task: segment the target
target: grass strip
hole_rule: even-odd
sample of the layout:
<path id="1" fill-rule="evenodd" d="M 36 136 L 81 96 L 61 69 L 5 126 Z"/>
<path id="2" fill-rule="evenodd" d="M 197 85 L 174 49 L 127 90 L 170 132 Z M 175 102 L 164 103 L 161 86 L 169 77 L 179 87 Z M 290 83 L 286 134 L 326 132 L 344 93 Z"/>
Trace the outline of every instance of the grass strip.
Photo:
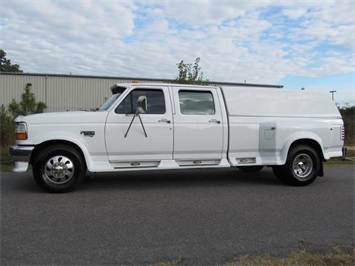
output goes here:
<path id="1" fill-rule="evenodd" d="M 299 265 L 306 266 L 351 266 L 355 265 L 355 247 L 352 245 L 348 246 L 339 246 L 333 247 L 333 252 L 326 254 L 310 252 L 305 250 L 301 250 L 297 252 L 292 252 L 286 257 L 281 257 L 268 254 L 250 255 L 245 255 L 233 261 L 217 265 L 232 266 L 293 266 Z M 185 265 L 187 261 L 180 259 L 173 261 L 163 261 L 152 264 L 149 266 L 174 266 Z"/>
<path id="2" fill-rule="evenodd" d="M 226 266 L 257 266 L 261 265 L 268 266 L 280 265 L 281 266 L 288 266 L 303 265 L 308 266 L 313 265 L 326 266 L 341 265 L 346 266 L 355 265 L 355 246 L 344 246 L 342 247 L 338 246 L 333 248 L 333 252 L 329 254 L 314 253 L 303 250 L 297 252 L 293 252 L 285 258 L 280 257 L 267 254 L 263 255 L 245 255 L 240 258 L 235 262 L 231 262 L 224 265 Z"/>

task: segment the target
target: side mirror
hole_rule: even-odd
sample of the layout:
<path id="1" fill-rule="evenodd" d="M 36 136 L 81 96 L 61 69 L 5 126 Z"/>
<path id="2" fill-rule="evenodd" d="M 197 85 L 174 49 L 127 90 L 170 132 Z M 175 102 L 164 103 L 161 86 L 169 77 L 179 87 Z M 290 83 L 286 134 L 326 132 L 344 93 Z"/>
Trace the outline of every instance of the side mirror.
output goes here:
<path id="1" fill-rule="evenodd" d="M 133 116 L 130 124 L 127 130 L 127 131 L 124 136 L 126 138 L 130 129 L 135 118 L 136 117 L 140 118 L 139 119 L 144 132 L 145 137 L 147 137 L 147 134 L 144 127 L 142 120 L 140 116 L 141 113 L 145 113 L 147 110 L 147 97 L 145 96 L 139 96 L 139 97 L 137 101 L 137 108 L 136 108 L 134 116 Z"/>
<path id="2" fill-rule="evenodd" d="M 146 113 L 147 109 L 147 97 L 145 96 L 139 96 L 137 103 L 137 107 L 136 114 Z"/>

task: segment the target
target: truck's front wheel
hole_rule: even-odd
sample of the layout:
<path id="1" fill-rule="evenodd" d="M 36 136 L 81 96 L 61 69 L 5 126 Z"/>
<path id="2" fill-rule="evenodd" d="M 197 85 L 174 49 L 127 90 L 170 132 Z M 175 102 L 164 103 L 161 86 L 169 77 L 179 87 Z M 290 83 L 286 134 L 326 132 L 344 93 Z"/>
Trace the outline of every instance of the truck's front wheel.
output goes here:
<path id="1" fill-rule="evenodd" d="M 281 180 L 289 184 L 296 186 L 304 186 L 312 183 L 316 179 L 319 174 L 321 167 L 321 161 L 316 151 L 311 147 L 304 145 L 293 147 L 290 151 L 285 165 L 281 166 L 274 166 L 273 169 L 274 174 Z"/>
<path id="2" fill-rule="evenodd" d="M 68 192 L 76 188 L 84 179 L 86 172 L 86 166 L 82 156 L 78 151 L 71 147 L 63 145 L 54 145 L 43 150 L 36 159 L 33 164 L 33 176 L 37 184 L 45 190 L 49 192 Z"/>

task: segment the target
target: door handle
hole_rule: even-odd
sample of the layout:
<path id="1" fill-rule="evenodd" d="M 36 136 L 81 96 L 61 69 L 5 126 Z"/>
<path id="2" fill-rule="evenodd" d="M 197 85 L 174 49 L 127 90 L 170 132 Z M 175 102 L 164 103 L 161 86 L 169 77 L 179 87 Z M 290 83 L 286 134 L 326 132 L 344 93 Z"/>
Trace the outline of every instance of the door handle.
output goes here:
<path id="1" fill-rule="evenodd" d="M 171 121 L 165 118 L 163 118 L 157 121 L 160 123 L 169 123 L 167 124 L 171 123 Z"/>
<path id="2" fill-rule="evenodd" d="M 210 121 L 209 119 L 209 123 L 215 123 L 219 124 L 222 122 L 216 119 L 211 119 Z"/>

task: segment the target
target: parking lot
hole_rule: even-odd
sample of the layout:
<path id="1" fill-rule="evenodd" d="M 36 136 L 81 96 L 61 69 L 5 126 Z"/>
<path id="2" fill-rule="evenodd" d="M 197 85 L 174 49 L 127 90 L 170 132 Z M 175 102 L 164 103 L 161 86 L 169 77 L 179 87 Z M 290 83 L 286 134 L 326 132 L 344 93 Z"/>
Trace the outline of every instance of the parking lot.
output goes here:
<path id="1" fill-rule="evenodd" d="M 200 170 L 143 172 L 112 174 L 103 174 L 88 180 L 75 192 L 64 194 L 50 194 L 42 192 L 35 184 L 30 173 L 21 174 L 1 172 L 1 265 L 57 265 L 61 264 L 100 265 L 106 264 L 115 265 L 145 265 L 165 261 L 178 261 L 182 264 L 223 264 L 243 254 L 267 253 L 279 255 L 285 255 L 292 251 L 303 249 L 311 251 L 326 251 L 337 245 L 345 245 L 354 244 L 354 167 L 325 167 L 325 176 L 316 180 L 312 185 L 305 187 L 293 187 L 282 184 L 273 175 L 269 168 L 255 174 L 247 174 L 235 169 L 217 170 Z"/>

